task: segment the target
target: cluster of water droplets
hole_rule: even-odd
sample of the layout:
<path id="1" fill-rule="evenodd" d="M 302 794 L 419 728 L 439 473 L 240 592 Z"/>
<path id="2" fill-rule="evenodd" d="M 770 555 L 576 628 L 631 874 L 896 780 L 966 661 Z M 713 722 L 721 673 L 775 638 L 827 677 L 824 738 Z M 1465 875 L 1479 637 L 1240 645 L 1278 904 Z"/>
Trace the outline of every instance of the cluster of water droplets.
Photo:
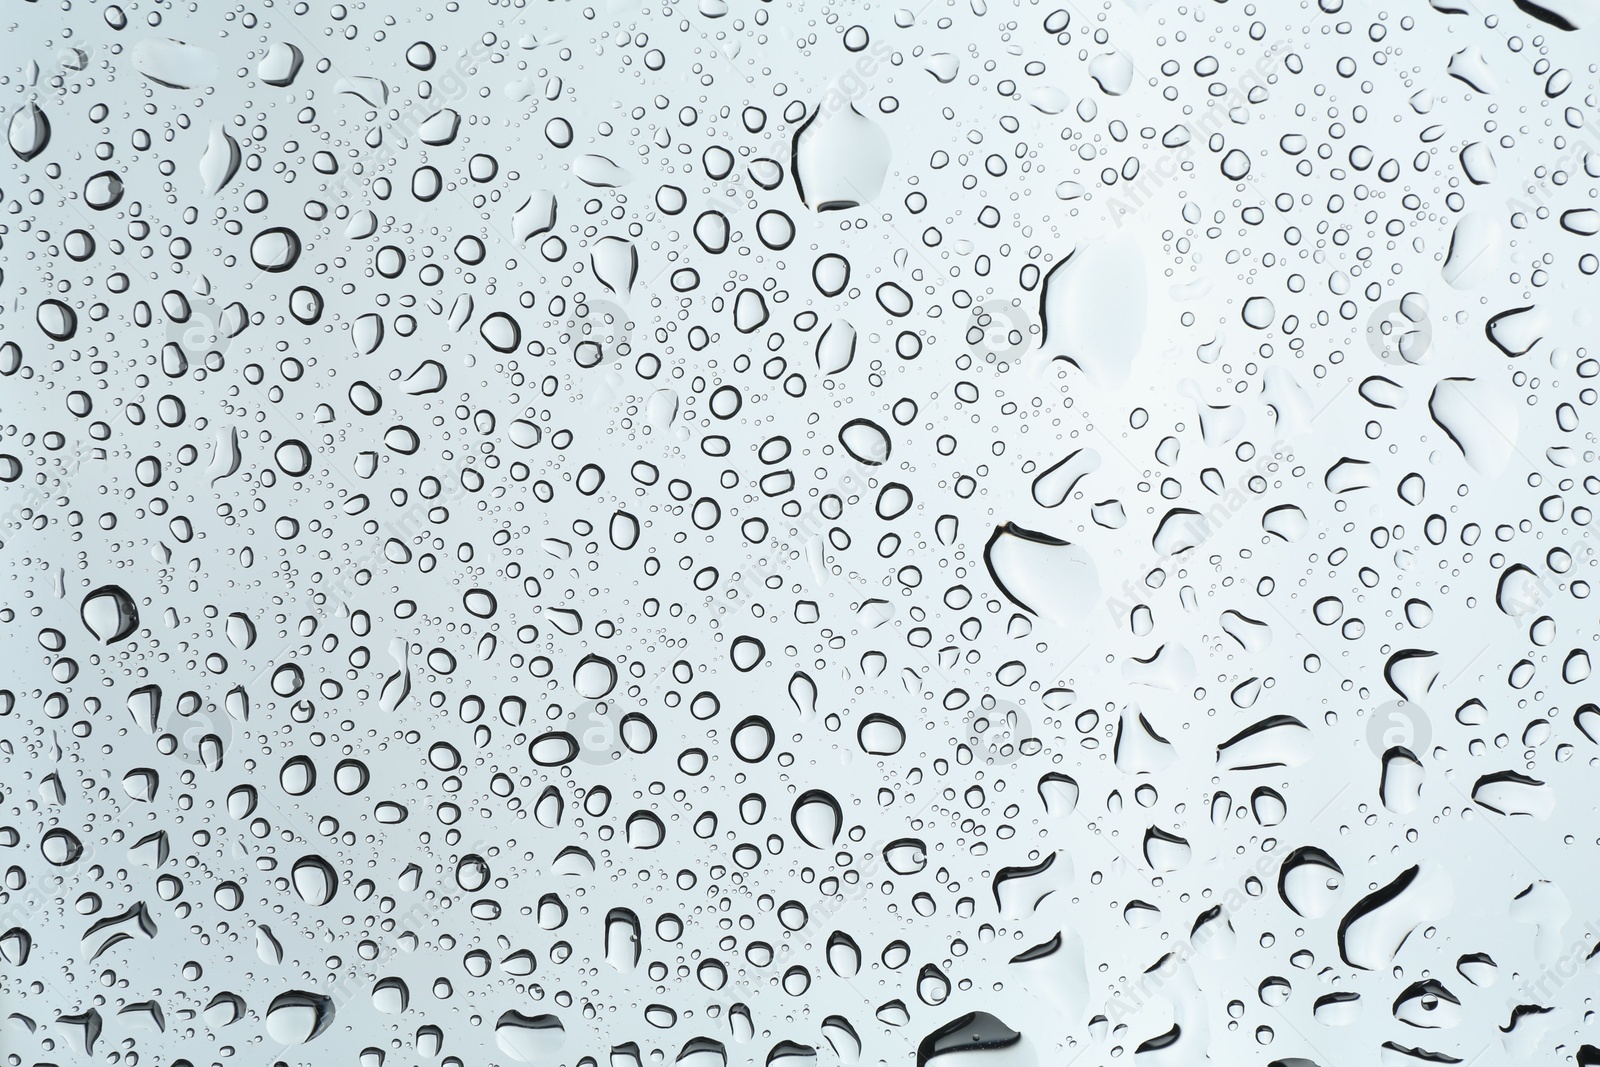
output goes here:
<path id="1" fill-rule="evenodd" d="M 1600 713 L 1591 686 L 1595 377 L 1598 8 L 1588 0 L 1262 3 L 681 4 L 78 3 L 20 6 L 0 84 L 7 153 L 0 171 L 0 621 L 11 654 L 0 676 L 0 1052 L 10 1064 L 536 1064 L 552 1067 L 1104 1064 L 1598 1062 L 1593 882 Z"/>

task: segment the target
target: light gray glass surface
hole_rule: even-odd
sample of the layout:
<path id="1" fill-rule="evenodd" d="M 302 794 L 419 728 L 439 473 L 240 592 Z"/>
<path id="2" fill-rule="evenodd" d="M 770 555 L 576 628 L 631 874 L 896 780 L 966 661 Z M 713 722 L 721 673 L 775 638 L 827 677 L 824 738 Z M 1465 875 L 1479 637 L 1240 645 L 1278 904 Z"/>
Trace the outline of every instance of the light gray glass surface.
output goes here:
<path id="1" fill-rule="evenodd" d="M 1372 2 L 831 3 L 76 3 L 12 3 L 0 80 L 0 634 L 0 1056 L 6 1064 L 682 1067 L 963 1067 L 1599 1063 L 1594 580 L 1599 6 L 1591 0 Z"/>

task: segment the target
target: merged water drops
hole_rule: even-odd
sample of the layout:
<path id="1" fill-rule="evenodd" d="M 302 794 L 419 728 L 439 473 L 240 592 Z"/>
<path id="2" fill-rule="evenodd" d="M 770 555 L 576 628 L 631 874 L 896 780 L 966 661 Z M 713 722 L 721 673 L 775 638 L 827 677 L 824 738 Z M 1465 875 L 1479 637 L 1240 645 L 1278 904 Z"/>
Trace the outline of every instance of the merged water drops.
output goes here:
<path id="1" fill-rule="evenodd" d="M 82 599 L 81 615 L 85 628 L 99 642 L 109 645 L 127 639 L 139 627 L 139 615 L 136 604 L 125 589 L 112 585 L 93 590 Z"/>

